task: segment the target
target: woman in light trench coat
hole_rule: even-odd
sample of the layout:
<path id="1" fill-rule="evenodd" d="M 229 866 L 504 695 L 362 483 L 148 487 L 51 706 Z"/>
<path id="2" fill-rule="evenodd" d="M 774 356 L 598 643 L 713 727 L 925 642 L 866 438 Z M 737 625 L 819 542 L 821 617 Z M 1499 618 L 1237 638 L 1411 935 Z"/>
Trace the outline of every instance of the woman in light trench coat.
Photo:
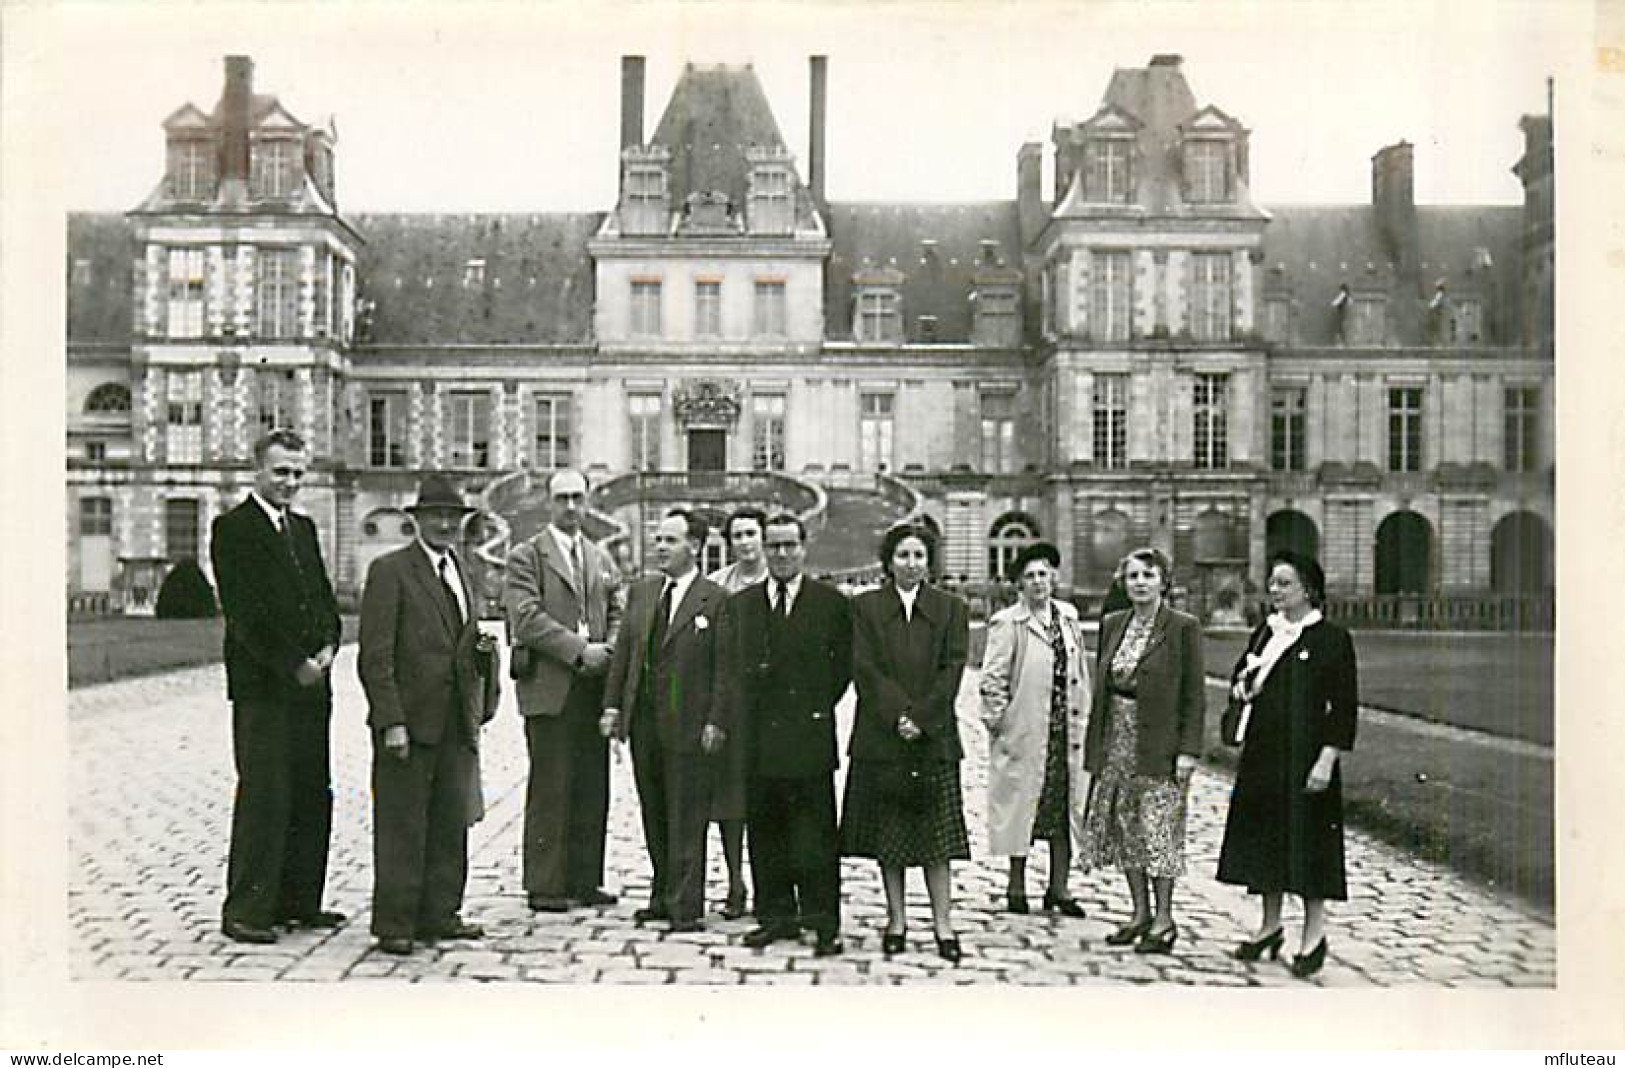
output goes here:
<path id="1" fill-rule="evenodd" d="M 1026 547 L 1013 562 L 1008 573 L 1021 592 L 1017 603 L 990 618 L 980 683 L 983 717 L 990 739 L 988 794 L 989 848 L 992 854 L 1010 857 L 1007 911 L 1028 913 L 1025 882 L 1026 857 L 1032 842 L 1048 840 L 1050 867 L 1043 908 L 1079 918 L 1084 910 L 1066 890 L 1074 844 L 1082 845 L 1089 777 L 1084 768 L 1084 740 L 1092 693 L 1077 613 L 1072 605 L 1052 599 L 1061 558 L 1055 546 L 1042 542 Z"/>

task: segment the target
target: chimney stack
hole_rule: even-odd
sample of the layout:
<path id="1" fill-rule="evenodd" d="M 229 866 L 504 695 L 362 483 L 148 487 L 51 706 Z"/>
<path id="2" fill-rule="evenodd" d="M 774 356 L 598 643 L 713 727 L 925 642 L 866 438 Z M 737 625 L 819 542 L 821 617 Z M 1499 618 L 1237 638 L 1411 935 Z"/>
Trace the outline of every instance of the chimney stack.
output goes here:
<path id="1" fill-rule="evenodd" d="M 1420 326 L 1419 301 L 1421 297 L 1418 226 L 1414 192 L 1413 146 L 1403 140 L 1378 151 L 1372 158 L 1372 199 L 1380 234 L 1385 248 L 1398 269 L 1393 318 L 1399 339 L 1404 343 L 1416 343 Z"/>
<path id="2" fill-rule="evenodd" d="M 645 61 L 644 56 L 622 56 L 621 67 L 621 149 L 643 146 L 643 129 Z"/>
<path id="3" fill-rule="evenodd" d="M 827 79 L 827 56 L 816 55 L 809 58 L 810 74 L 809 155 L 808 160 L 809 187 L 812 198 L 822 213 L 825 209 L 825 122 Z"/>
<path id="4" fill-rule="evenodd" d="M 1018 212 L 1023 249 L 1028 250 L 1047 221 L 1047 214 L 1041 193 L 1041 171 L 1043 148 L 1040 142 L 1029 142 L 1022 145 L 1018 153 Z"/>
<path id="5" fill-rule="evenodd" d="M 247 56 L 226 56 L 225 61 L 225 81 L 220 104 L 217 110 L 222 129 L 221 144 L 221 179 L 240 179 L 246 181 L 249 175 L 249 131 L 253 90 L 253 60 Z"/>

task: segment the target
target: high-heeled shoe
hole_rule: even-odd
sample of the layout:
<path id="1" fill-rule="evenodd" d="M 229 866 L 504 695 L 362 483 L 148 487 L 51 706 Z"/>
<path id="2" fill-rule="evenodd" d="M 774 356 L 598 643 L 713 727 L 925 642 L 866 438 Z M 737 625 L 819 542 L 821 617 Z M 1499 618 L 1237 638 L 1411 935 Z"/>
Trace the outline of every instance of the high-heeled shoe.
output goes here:
<path id="1" fill-rule="evenodd" d="M 723 918 L 731 920 L 743 917 L 747 914 L 746 890 L 741 886 L 731 888 L 728 892 L 723 906 L 720 911 Z"/>
<path id="2" fill-rule="evenodd" d="M 1309 954 L 1295 955 L 1290 968 L 1292 974 L 1298 978 L 1308 978 L 1320 971 L 1325 962 L 1328 946 L 1327 940 L 1324 936 Z"/>
<path id="3" fill-rule="evenodd" d="M 1238 961 L 1249 962 L 1258 961 L 1267 953 L 1271 959 L 1278 959 L 1279 952 L 1284 942 L 1284 929 L 1278 926 L 1273 932 L 1258 939 L 1239 943 L 1232 952 L 1232 957 Z"/>
<path id="4" fill-rule="evenodd" d="M 1046 891 L 1043 901 L 1043 907 L 1046 912 L 1053 911 L 1068 917 L 1081 918 L 1085 916 L 1085 911 L 1079 902 L 1068 894 Z"/>
<path id="5" fill-rule="evenodd" d="M 1031 911 L 1028 900 L 1023 892 L 1008 891 L 1006 897 L 1006 911 L 1013 914 L 1027 914 Z"/>
<path id="6" fill-rule="evenodd" d="M 939 936 L 936 939 L 937 952 L 939 957 L 957 966 L 962 959 L 963 955 L 961 946 L 957 937 L 944 938 Z"/>
<path id="7" fill-rule="evenodd" d="M 1135 945 L 1135 952 L 1139 954 L 1170 954 L 1179 934 L 1177 925 L 1171 925 L 1155 935 L 1148 928 Z"/>
<path id="8" fill-rule="evenodd" d="M 1135 943 L 1149 930 L 1152 921 L 1148 919 L 1123 925 L 1104 939 L 1105 943 L 1112 946 L 1127 946 Z"/>
<path id="9" fill-rule="evenodd" d="M 903 952 L 906 948 L 906 932 L 898 933 L 884 932 L 881 941 L 881 948 L 884 956 L 889 957 Z"/>

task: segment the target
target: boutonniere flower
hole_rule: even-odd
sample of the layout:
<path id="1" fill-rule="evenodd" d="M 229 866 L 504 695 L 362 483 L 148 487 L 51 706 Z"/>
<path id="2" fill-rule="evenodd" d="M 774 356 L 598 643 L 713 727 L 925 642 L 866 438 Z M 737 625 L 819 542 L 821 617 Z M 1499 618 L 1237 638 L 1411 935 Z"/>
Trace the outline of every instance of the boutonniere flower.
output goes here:
<path id="1" fill-rule="evenodd" d="M 698 614 L 694 619 L 694 626 L 696 630 L 703 631 L 709 628 L 709 619 L 703 614 Z"/>
<path id="2" fill-rule="evenodd" d="M 1307 661 L 1310 657 L 1310 653 L 1308 649 L 1302 649 L 1298 655 L 1298 659 L 1301 661 Z"/>

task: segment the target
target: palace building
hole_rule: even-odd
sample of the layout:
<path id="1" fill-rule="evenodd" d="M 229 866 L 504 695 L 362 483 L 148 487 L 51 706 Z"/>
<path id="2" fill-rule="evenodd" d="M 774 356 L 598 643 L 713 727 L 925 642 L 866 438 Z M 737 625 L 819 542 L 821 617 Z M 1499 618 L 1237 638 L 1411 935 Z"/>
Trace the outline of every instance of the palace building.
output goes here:
<path id="1" fill-rule="evenodd" d="M 572 465 L 590 476 L 598 533 L 639 549 L 638 529 L 675 500 L 722 512 L 746 499 L 795 508 L 813 523 L 815 568 L 856 575 L 886 523 L 912 513 L 943 534 L 942 571 L 955 581 L 988 582 L 1031 539 L 1057 542 L 1074 595 L 1098 599 L 1123 552 L 1146 542 L 1170 551 L 1188 604 L 1215 619 L 1258 597 L 1268 550 L 1294 544 L 1319 554 L 1337 610 L 1352 620 L 1485 624 L 1550 620 L 1554 499 L 1552 130 L 1549 116 L 1524 117 L 1523 207 L 1416 205 L 1411 144 L 1383 146 L 1371 159 L 1369 204 L 1262 206 L 1250 194 L 1249 127 L 1194 94 L 1178 55 L 1115 71 L 1091 115 L 1052 129 L 1053 200 L 1042 197 L 1043 144 L 1018 146 L 1012 199 L 968 204 L 833 201 L 824 181 L 827 61 L 810 59 L 810 145 L 798 161 L 751 67 L 688 65 L 647 136 L 642 58 L 622 60 L 618 199 L 598 213 L 348 214 L 338 191 L 334 126 L 308 123 L 256 88 L 251 59 L 227 57 L 223 92 L 211 111 L 187 103 L 163 121 L 168 166 L 149 197 L 125 213 L 68 218 L 68 594 L 73 607 L 144 611 L 174 562 L 207 558 L 208 524 L 251 486 L 250 444 L 270 426 L 295 426 L 313 445 L 313 469 L 300 503 L 318 522 L 336 584 L 354 598 L 370 559 L 411 534 L 404 511 L 422 469 L 448 469 L 485 498 L 498 539 L 525 536 L 543 521 L 546 471 Z"/>

